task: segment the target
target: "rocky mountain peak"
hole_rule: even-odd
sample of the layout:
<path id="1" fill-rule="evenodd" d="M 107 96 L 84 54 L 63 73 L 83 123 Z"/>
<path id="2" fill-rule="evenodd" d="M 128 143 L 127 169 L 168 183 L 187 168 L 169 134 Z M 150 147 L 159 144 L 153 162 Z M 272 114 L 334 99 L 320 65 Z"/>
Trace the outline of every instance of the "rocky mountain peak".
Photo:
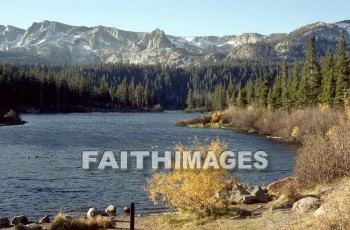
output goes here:
<path id="1" fill-rule="evenodd" d="M 235 59 L 274 60 L 278 61 L 301 60 L 305 57 L 308 40 L 311 35 L 316 36 L 318 55 L 323 56 L 329 46 L 335 51 L 341 32 L 346 31 L 345 37 L 350 45 L 350 20 L 333 23 L 319 22 L 307 25 L 286 34 L 280 33 L 265 35 L 254 33 L 246 33 L 239 35 L 215 36 L 174 36 L 168 35 L 159 28 L 149 33 L 125 31 L 110 27 L 99 26 L 93 27 L 73 26 L 53 21 L 34 22 L 29 28 L 25 30 L 10 26 L 0 26 L 0 51 L 4 51 L 1 56 L 2 61 L 11 62 L 18 61 L 12 57 L 20 56 L 21 62 L 32 63 L 37 63 L 38 60 L 56 64 L 65 63 L 77 64 L 98 63 L 112 63 L 123 62 L 139 64 L 152 64 L 159 63 L 177 66 L 184 66 L 210 63 Z"/>
<path id="2" fill-rule="evenodd" d="M 148 48 L 152 49 L 153 48 L 165 48 L 173 46 L 165 34 L 164 31 L 157 28 L 157 29 L 151 32 L 150 35 L 148 46 Z"/>

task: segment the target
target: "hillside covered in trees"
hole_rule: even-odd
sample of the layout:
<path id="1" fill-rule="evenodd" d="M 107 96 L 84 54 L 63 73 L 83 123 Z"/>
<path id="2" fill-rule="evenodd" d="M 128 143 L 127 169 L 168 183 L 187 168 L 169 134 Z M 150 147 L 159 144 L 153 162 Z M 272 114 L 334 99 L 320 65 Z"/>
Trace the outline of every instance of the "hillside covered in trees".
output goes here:
<path id="1" fill-rule="evenodd" d="M 346 105 L 349 86 L 349 56 L 346 52 L 346 46 L 343 34 L 340 39 L 338 49 L 335 56 L 330 48 L 325 58 L 316 58 L 315 39 L 311 36 L 307 57 L 304 63 L 279 63 L 248 61 L 236 61 L 212 65 L 196 66 L 185 68 L 178 68 L 161 65 L 144 66 L 128 64 L 76 65 L 12 65 L 4 63 L 0 65 L 0 108 L 33 108 L 43 112 L 65 112 L 102 110 L 107 111 L 142 111 L 151 109 L 156 105 L 168 109 L 183 109 L 203 111 L 221 110 L 229 106 L 245 107 L 250 104 L 272 109 L 300 107 L 322 103 L 338 108 Z"/>

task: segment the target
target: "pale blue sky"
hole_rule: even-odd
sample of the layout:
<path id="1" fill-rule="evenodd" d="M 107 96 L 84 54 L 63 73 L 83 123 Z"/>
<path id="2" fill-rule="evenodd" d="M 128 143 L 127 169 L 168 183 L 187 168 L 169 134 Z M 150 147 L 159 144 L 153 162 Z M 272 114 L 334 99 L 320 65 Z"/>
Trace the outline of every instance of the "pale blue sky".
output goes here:
<path id="1" fill-rule="evenodd" d="M 114 27 L 125 30 L 149 32 L 157 28 L 164 30 L 166 34 L 187 36 L 194 35 L 237 35 L 247 32 L 254 32 L 265 34 L 284 32 L 289 32 L 301 26 L 318 21 L 333 22 L 350 19 L 350 0 L 344 0 L 255 0 L 152 0 L 0 0 L 1 5 L 0 14 L 0 25 L 12 25 L 26 29 L 34 22 L 40 22 L 44 20 L 57 21 L 72 25 L 96 26 L 101 25 Z"/>

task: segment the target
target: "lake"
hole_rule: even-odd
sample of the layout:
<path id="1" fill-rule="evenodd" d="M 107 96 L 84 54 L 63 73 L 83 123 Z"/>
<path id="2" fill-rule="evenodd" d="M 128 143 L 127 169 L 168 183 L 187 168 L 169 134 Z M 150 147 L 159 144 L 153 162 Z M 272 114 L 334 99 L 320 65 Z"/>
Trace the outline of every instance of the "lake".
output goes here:
<path id="1" fill-rule="evenodd" d="M 194 137 L 207 143 L 216 138 L 228 142 L 230 151 L 245 150 L 255 151 L 262 150 L 268 154 L 269 166 L 264 170 L 236 170 L 231 173 L 239 176 L 243 181 L 255 184 L 266 185 L 275 180 L 291 175 L 296 148 L 295 146 L 282 143 L 258 135 L 242 133 L 230 130 L 180 127 L 175 126 L 176 121 L 196 117 L 200 115 L 173 111 L 168 111 L 163 113 L 94 113 L 72 114 L 46 114 L 40 115 L 26 114 L 21 117 L 29 123 L 24 125 L 0 127 L 0 216 L 6 216 L 11 217 L 15 215 L 24 214 L 31 218 L 36 219 L 45 215 L 55 215 L 60 211 L 77 215 L 84 215 L 90 207 L 104 209 L 110 204 L 116 204 L 119 215 L 124 207 L 135 201 L 136 213 L 152 213 L 163 212 L 167 210 L 163 205 L 155 205 L 149 200 L 142 187 L 146 185 L 146 179 L 152 176 L 152 169 L 137 170 L 133 168 L 126 170 L 99 170 L 95 169 L 87 170 L 82 169 L 82 150 L 96 150 L 102 153 L 107 149 L 117 153 L 123 150 L 141 150 L 152 151 L 157 150 L 162 153 L 166 150 L 174 151 L 174 143 L 180 142 L 187 146 Z"/>

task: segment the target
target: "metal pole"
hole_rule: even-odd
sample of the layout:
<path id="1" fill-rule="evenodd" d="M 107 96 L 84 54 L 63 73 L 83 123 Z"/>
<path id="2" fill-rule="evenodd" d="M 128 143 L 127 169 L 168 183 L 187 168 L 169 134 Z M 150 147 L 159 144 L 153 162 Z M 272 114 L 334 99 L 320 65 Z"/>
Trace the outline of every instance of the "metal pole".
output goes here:
<path id="1" fill-rule="evenodd" d="M 135 206 L 133 202 L 131 204 L 130 222 L 130 230 L 134 230 L 135 228 Z"/>

